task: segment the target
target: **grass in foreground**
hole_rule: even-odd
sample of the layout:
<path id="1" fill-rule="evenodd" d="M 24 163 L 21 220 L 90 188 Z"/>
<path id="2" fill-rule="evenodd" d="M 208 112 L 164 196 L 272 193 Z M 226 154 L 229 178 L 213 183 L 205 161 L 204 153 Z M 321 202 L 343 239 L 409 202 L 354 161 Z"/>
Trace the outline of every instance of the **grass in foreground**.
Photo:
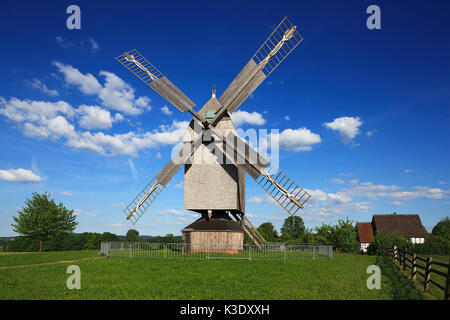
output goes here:
<path id="1" fill-rule="evenodd" d="M 39 253 L 35 252 L 19 253 L 8 253 L 8 252 L 0 254 L 0 266 L 8 266 L 21 265 L 36 264 L 56 261 L 67 260 L 73 260 L 98 256 L 100 250 L 81 250 L 77 251 L 76 250 L 72 251 L 66 251 L 44 252 Z"/>
<path id="2" fill-rule="evenodd" d="M 392 299 L 394 295 L 388 278 L 382 275 L 382 286 L 380 290 L 370 290 L 365 286 L 368 275 L 365 268 L 375 263 L 376 257 L 350 254 L 335 254 L 332 260 L 295 260 L 273 261 L 219 260 L 165 260 L 114 258 L 76 262 L 81 270 L 81 290 L 69 290 L 66 286 L 67 277 L 66 268 L 73 263 L 0 270 L 0 299 L 201 299 L 268 299 Z"/>

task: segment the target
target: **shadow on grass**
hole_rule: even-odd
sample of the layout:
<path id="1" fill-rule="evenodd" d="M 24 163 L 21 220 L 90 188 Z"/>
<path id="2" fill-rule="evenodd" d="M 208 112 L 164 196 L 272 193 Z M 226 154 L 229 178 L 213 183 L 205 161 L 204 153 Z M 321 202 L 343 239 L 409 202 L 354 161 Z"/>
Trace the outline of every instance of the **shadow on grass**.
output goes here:
<path id="1" fill-rule="evenodd" d="M 387 278 L 391 288 L 394 301 L 395 300 L 423 300 L 424 298 L 423 294 L 416 289 L 413 282 L 407 279 L 405 275 L 401 273 L 397 266 L 391 259 L 385 256 L 378 256 L 376 261 L 376 265 L 380 267 L 382 274 Z"/>

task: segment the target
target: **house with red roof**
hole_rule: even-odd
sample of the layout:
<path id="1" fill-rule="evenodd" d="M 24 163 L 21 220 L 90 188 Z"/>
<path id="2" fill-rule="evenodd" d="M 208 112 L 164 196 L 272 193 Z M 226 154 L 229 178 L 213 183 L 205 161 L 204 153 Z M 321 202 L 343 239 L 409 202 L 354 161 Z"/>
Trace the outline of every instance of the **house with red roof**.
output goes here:
<path id="1" fill-rule="evenodd" d="M 360 251 L 365 253 L 376 232 L 386 235 L 394 233 L 409 237 L 413 244 L 420 243 L 424 243 L 426 235 L 426 231 L 422 224 L 418 214 L 398 214 L 394 212 L 393 214 L 379 214 L 373 215 L 372 222 L 357 222 L 356 224 L 358 231 L 359 240 L 361 245 L 360 247 Z"/>

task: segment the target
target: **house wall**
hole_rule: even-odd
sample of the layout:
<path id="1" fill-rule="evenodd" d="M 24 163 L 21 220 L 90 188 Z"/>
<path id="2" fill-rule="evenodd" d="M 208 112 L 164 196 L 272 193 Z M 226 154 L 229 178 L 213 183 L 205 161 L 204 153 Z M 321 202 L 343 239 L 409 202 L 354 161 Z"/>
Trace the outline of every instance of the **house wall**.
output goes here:
<path id="1" fill-rule="evenodd" d="M 417 244 L 424 243 L 424 240 L 426 239 L 422 238 L 411 238 L 411 240 L 413 244 Z"/>
<path id="2" fill-rule="evenodd" d="M 370 244 L 371 243 L 360 243 L 360 251 L 366 253 L 367 253 L 367 249 Z"/>

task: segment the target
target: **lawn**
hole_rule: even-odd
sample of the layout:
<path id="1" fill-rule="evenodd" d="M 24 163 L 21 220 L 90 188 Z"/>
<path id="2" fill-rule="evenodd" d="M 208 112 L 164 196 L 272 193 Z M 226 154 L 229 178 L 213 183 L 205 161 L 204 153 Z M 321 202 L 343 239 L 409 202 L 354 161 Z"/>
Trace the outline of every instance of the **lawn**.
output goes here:
<path id="1" fill-rule="evenodd" d="M 19 253 L 14 253 L 4 252 L 0 253 L 0 266 L 8 266 L 23 265 L 45 263 L 54 261 L 69 260 L 73 260 L 98 256 L 100 250 L 81 250 L 77 251 L 65 251 L 45 252 L 39 253 L 35 252 Z M 0 278 L 1 280 L 1 273 Z"/>
<path id="2" fill-rule="evenodd" d="M 345 254 L 335 254 L 332 260 L 292 260 L 270 261 L 226 260 L 175 260 L 124 258 L 116 257 L 105 259 L 11 269 L 0 270 L 0 299 L 201 299 L 276 299 L 284 300 L 297 299 L 390 299 L 394 296 L 388 279 L 382 275 L 381 290 L 369 290 L 366 286 L 366 281 L 369 276 L 366 272 L 367 267 L 375 263 L 376 257 L 363 255 Z M 90 257 L 95 256 L 99 251 L 73 251 L 71 252 L 50 252 L 41 254 L 5 255 L 0 256 L 0 265 L 25 264 Z M 81 290 L 69 290 L 66 286 L 68 275 L 65 270 L 73 263 L 81 268 Z"/>

